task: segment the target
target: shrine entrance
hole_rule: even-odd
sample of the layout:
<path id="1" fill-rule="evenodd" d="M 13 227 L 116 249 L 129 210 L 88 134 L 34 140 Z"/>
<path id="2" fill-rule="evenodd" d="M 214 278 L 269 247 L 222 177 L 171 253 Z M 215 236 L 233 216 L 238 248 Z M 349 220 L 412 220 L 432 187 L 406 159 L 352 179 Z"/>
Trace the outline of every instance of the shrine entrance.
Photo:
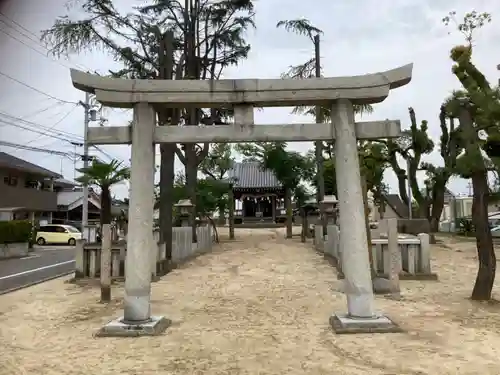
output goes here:
<path id="1" fill-rule="evenodd" d="M 124 307 L 124 317 L 110 324 L 110 331 L 122 336 L 129 331 L 135 335 L 152 333 L 165 328 L 165 318 L 152 316 L 150 302 L 151 287 L 150 256 L 145 256 L 145 251 L 154 251 L 153 233 L 154 143 L 226 143 L 272 141 L 335 141 L 336 165 L 336 176 L 340 214 L 340 244 L 343 256 L 342 265 L 346 282 L 347 314 L 337 314 L 331 317 L 347 329 L 361 326 L 367 332 L 392 331 L 393 325 L 390 319 L 376 315 L 368 255 L 363 200 L 356 140 L 400 137 L 400 121 L 394 120 L 355 122 L 353 104 L 379 104 L 389 95 L 390 90 L 409 84 L 413 68 L 411 64 L 393 70 L 360 76 L 295 80 L 291 79 L 245 79 L 206 81 L 194 80 L 134 80 L 106 78 L 74 70 L 70 71 L 75 88 L 97 95 L 96 99 L 105 106 L 134 109 L 134 120 L 132 126 L 90 127 L 86 136 L 90 144 L 132 144 L 129 215 Z M 313 124 L 276 124 L 259 126 L 254 123 L 254 107 L 293 106 L 298 105 L 322 105 L 331 107 L 331 123 Z M 234 109 L 234 125 L 199 126 L 195 123 L 188 126 L 157 126 L 156 111 L 164 107 L 189 108 L 226 107 L 232 105 Z"/>

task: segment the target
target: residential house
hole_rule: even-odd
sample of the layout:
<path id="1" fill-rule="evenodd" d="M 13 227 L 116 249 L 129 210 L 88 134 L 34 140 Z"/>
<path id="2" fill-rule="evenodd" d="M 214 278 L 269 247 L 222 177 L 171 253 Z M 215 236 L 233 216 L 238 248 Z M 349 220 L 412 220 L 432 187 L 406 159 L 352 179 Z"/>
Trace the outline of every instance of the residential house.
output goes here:
<path id="1" fill-rule="evenodd" d="M 39 166 L 26 161 L 4 152 L 0 152 L 0 220 L 29 219 L 34 220 L 41 217 L 48 217 L 48 213 L 57 210 L 57 194 L 54 190 L 54 184 L 56 180 L 63 177 L 59 174 L 51 171 Z"/>
<path id="2" fill-rule="evenodd" d="M 82 219 L 83 193 L 83 188 L 72 181 L 64 179 L 61 175 L 7 153 L 0 152 L 0 200 L 0 220 L 7 220 L 28 219 L 45 223 L 60 223 L 69 224 L 80 227 Z M 88 220 L 91 224 L 99 221 L 100 211 L 100 196 L 89 187 L 88 212 Z M 121 205 L 119 209 L 114 207 L 114 211 L 121 211 Z"/>
<path id="3" fill-rule="evenodd" d="M 68 224 L 76 227 L 80 229 L 82 220 L 84 195 L 82 186 L 73 185 L 72 187 L 67 187 L 62 189 L 57 192 L 57 209 L 52 214 L 52 223 Z M 99 221 L 101 205 L 99 195 L 89 188 L 88 201 L 88 223 L 93 224 Z"/>
<path id="4" fill-rule="evenodd" d="M 82 187 L 78 186 L 73 183 L 72 186 L 68 186 L 58 191 L 57 196 L 57 211 L 52 213 L 52 223 L 61 223 L 72 225 L 80 229 L 82 220 L 83 210 L 83 201 L 84 196 Z M 88 225 L 95 226 L 99 223 L 101 210 L 100 195 L 89 186 L 88 203 Z M 127 216 L 128 212 L 128 205 L 124 202 L 113 199 L 112 204 L 111 212 L 114 217 Z"/>
<path id="5" fill-rule="evenodd" d="M 452 196 L 447 200 L 445 196 L 445 203 L 441 217 L 441 222 L 447 222 L 452 221 L 454 217 L 458 218 L 465 217 L 470 217 L 472 214 L 472 210 L 473 196 Z M 488 206 L 488 212 L 491 214 L 500 211 L 500 206 L 499 202 L 491 202 Z"/>

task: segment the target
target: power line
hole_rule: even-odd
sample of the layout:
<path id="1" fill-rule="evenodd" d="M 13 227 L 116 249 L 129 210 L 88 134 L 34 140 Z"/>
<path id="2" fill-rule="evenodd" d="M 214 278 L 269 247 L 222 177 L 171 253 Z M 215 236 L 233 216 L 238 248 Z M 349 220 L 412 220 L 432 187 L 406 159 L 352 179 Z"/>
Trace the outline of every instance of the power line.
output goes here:
<path id="1" fill-rule="evenodd" d="M 49 56 L 42 52 L 36 49 L 32 46 L 13 35 L 8 32 L 4 29 L 0 29 L 0 32 L 8 36 L 12 39 L 23 45 L 31 50 L 55 63 L 56 63 L 67 69 L 71 69 L 72 67 L 68 65 L 66 65 L 59 61 L 51 58 Z M 0 22 L 3 22 L 5 25 L 10 26 L 5 23 L 5 22 L 0 19 Z M 14 29 L 11 30 L 14 30 L 18 32 L 18 31 Z M 25 34 L 20 34 L 23 35 Z"/>
<path id="2" fill-rule="evenodd" d="M 66 68 L 72 68 L 69 66 L 65 65 L 59 60 L 53 59 L 48 56 L 51 52 L 46 46 L 42 45 L 36 34 L 32 31 L 28 29 L 18 22 L 7 16 L 4 13 L 0 12 L 0 16 L 1 15 L 10 22 L 28 33 L 28 35 L 20 31 L 12 26 L 1 20 L 0 21 L 8 27 L 26 38 L 42 48 L 48 53 L 46 55 L 35 49 L 31 46 L 11 35 L 4 30 L 0 30 L 2 32 L 14 39 L 20 43 L 31 49 L 54 62 L 55 62 Z M 79 66 L 68 59 L 68 62 L 72 64 L 75 67 L 86 70 L 90 71 L 93 70 L 83 65 Z"/>
<path id="3" fill-rule="evenodd" d="M 0 121 L 12 126 L 22 128 L 22 129 L 34 132 L 39 133 L 40 131 L 36 129 L 40 129 L 47 131 L 51 129 L 50 127 L 41 124 L 26 120 L 16 116 L 0 111 L 0 115 L 7 117 L 9 121 L 0 118 Z M 76 140 L 81 142 L 84 138 L 82 136 L 72 133 L 60 130 L 53 130 L 52 128 L 52 132 L 65 137 L 63 140 L 70 142 L 72 142 Z M 14 123 L 11 121 L 18 121 L 32 128 L 28 128 L 25 126 L 19 125 L 18 123 Z M 68 139 L 72 137 L 74 139 Z"/>
<path id="4" fill-rule="evenodd" d="M 51 95 L 45 92 L 15 78 L 5 73 L 0 71 L 0 75 L 1 75 L 28 88 L 29 88 L 34 91 L 37 92 L 62 103 L 77 104 L 76 102 L 73 102 L 61 99 Z"/>
<path id="5" fill-rule="evenodd" d="M 51 134 L 48 132 L 54 131 L 54 128 L 67 118 L 77 107 L 79 105 L 76 105 L 68 111 L 63 117 L 56 122 L 50 127 L 47 130 L 44 135 L 48 136 Z M 34 142 L 39 139 L 33 139 L 25 144 L 26 146 Z"/>
<path id="6" fill-rule="evenodd" d="M 0 141 L 0 145 L 8 147 L 10 147 L 18 149 L 23 149 L 31 151 L 46 153 L 54 155 L 57 155 L 67 157 L 76 157 L 76 155 L 72 153 L 55 150 L 45 149 L 47 148 L 41 148 L 14 143 L 4 141 Z"/>
<path id="7" fill-rule="evenodd" d="M 30 113 L 22 116 L 23 119 L 25 119 L 29 117 L 35 116 L 39 114 L 43 113 L 51 109 L 62 105 L 67 103 L 53 102 L 48 106 Z M 44 100 L 50 100 L 49 98 L 45 98 Z"/>
<path id="8" fill-rule="evenodd" d="M 0 119 L 0 125 L 5 125 L 12 126 L 18 128 L 38 134 L 43 135 L 45 135 L 51 138 L 58 139 L 65 142 L 70 143 L 74 142 L 74 140 L 68 138 L 60 135 L 52 134 L 46 134 L 44 131 L 35 129 L 30 127 L 18 124 L 8 121 L 4 119 Z"/>

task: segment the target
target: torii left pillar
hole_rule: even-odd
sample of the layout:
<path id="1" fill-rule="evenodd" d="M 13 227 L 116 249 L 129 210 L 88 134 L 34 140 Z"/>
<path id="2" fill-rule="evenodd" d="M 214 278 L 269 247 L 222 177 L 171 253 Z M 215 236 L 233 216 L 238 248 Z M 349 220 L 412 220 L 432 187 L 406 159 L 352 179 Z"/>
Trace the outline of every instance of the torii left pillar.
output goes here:
<path id="1" fill-rule="evenodd" d="M 127 251 L 125 265 L 125 283 L 124 316 L 107 324 L 98 332 L 98 336 L 136 336 L 157 335 L 165 330 L 170 324 L 169 320 L 161 316 L 152 316 L 150 300 L 151 284 L 151 266 L 149 253 L 156 250 L 156 246 L 153 236 L 154 188 L 154 160 L 155 156 L 153 138 L 156 121 L 156 112 L 149 103 L 139 103 L 134 106 L 134 119 L 132 127 L 132 138 L 129 215 Z"/>

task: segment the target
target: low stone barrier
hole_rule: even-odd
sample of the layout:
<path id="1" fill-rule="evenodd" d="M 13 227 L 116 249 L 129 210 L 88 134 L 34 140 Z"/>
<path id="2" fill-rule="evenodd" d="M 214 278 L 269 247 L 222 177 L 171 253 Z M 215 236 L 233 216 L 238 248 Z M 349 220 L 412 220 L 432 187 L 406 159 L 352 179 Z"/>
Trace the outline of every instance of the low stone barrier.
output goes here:
<path id="1" fill-rule="evenodd" d="M 437 280 L 437 275 L 431 271 L 430 252 L 430 239 L 429 234 L 422 233 L 417 236 L 405 235 L 399 234 L 397 242 L 399 251 L 401 255 L 401 268 L 400 279 L 413 280 Z M 340 241 L 340 232 L 338 226 L 330 224 L 327 228 L 327 235 L 322 237 L 322 229 L 321 225 L 315 225 L 315 231 L 314 246 L 317 251 L 323 253 L 326 259 L 342 274 L 342 269 Z M 385 234 L 386 238 L 372 239 L 372 255 L 377 274 L 381 277 L 388 278 L 391 273 L 391 258 L 389 250 L 389 240 Z"/>
<path id="2" fill-rule="evenodd" d="M 197 243 L 192 243 L 192 233 L 190 227 L 177 227 L 173 228 L 172 249 L 172 263 L 178 265 L 193 257 L 211 250 L 213 245 L 212 230 L 211 226 L 197 227 Z M 76 248 L 76 267 L 75 278 L 97 278 L 100 276 L 101 254 L 101 244 L 97 243 L 91 243 L 87 244 L 82 241 L 78 241 Z M 111 279 L 123 279 L 125 275 L 126 241 L 118 242 L 112 244 L 111 255 Z M 153 238 L 157 244 L 156 251 L 150 253 L 152 264 L 152 275 L 165 274 L 166 252 L 165 245 L 157 243 L 158 234 L 154 234 Z"/>
<path id="3" fill-rule="evenodd" d="M 426 233 L 421 233 L 416 236 L 404 235 L 398 235 L 398 245 L 401 256 L 401 265 L 402 271 L 400 274 L 400 279 L 415 280 L 437 280 L 437 275 L 431 271 L 430 250 L 430 236 Z M 388 277 L 391 267 L 391 262 L 388 242 L 389 238 L 382 238 L 378 239 L 372 239 L 372 254 L 377 273 L 383 277 Z"/>

